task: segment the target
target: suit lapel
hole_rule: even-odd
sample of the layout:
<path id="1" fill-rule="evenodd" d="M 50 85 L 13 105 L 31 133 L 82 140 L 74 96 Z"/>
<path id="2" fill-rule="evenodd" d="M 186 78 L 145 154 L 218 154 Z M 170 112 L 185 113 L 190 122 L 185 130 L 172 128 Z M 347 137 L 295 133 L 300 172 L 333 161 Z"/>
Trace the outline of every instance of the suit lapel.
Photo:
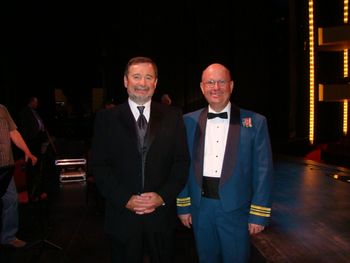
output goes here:
<path id="1" fill-rule="evenodd" d="M 155 102 L 151 102 L 151 110 L 150 117 L 144 143 L 145 149 L 147 151 L 154 140 L 161 124 L 163 118 L 163 114 L 161 110 L 157 106 Z M 130 108 L 128 102 L 127 102 L 120 105 L 120 111 L 121 115 L 120 119 L 121 123 L 127 131 L 130 131 L 130 135 L 135 144 L 139 150 L 139 145 L 138 134 L 135 120 Z"/>
<path id="2" fill-rule="evenodd" d="M 201 187 L 202 183 L 203 167 L 204 156 L 205 134 L 206 125 L 207 119 L 208 108 L 206 107 L 200 114 L 199 116 L 198 123 L 195 134 L 193 146 L 194 152 L 194 168 L 195 176 L 196 180 Z"/>
<path id="3" fill-rule="evenodd" d="M 161 122 L 163 118 L 163 114 L 162 112 L 157 106 L 155 102 L 152 102 L 151 105 L 150 118 L 149 120 L 147 132 L 145 136 L 145 140 L 144 143 L 147 151 L 154 140 L 157 132 L 159 129 Z"/>
<path id="4" fill-rule="evenodd" d="M 115 121 L 121 120 L 120 121 L 122 126 L 124 126 L 126 131 L 128 131 L 127 134 L 129 134 L 131 138 L 131 140 L 135 142 L 135 145 L 138 149 L 138 134 L 136 128 L 137 130 L 135 119 L 132 113 L 129 105 L 128 102 L 126 102 L 120 105 L 120 117 L 117 116 Z"/>
<path id="5" fill-rule="evenodd" d="M 232 104 L 231 106 L 231 110 L 230 123 L 228 134 L 226 146 L 225 153 L 220 181 L 220 185 L 224 184 L 232 174 L 232 172 L 236 164 L 237 158 L 237 154 L 239 142 L 240 134 L 240 112 L 239 108 L 238 108 Z"/>

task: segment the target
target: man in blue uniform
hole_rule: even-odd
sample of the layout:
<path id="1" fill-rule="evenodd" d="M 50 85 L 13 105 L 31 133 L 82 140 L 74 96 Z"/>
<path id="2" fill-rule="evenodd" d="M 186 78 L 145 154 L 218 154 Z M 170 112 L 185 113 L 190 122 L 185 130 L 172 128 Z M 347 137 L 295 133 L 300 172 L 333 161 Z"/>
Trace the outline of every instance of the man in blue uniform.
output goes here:
<path id="1" fill-rule="evenodd" d="M 271 195 L 273 168 L 271 148 L 266 118 L 258 113 L 239 108 L 230 102 L 230 97 L 234 86 L 230 72 L 225 66 L 216 63 L 209 66 L 203 71 L 200 85 L 202 92 L 208 103 L 208 107 L 184 115 L 187 137 L 191 159 L 189 178 L 185 187 L 177 198 L 178 215 L 182 223 L 187 227 L 193 226 L 199 260 L 202 263 L 229 263 L 248 262 L 250 253 L 250 235 L 260 233 L 268 223 L 271 212 Z"/>

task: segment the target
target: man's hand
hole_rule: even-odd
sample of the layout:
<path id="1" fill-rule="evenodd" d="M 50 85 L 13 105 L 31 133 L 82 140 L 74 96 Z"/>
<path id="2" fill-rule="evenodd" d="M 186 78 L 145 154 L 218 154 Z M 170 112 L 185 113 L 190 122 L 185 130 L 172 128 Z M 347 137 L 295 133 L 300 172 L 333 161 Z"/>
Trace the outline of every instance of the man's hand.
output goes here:
<path id="1" fill-rule="evenodd" d="M 257 234 L 264 230 L 265 227 L 261 225 L 255 224 L 250 224 L 249 222 L 248 227 L 248 229 L 250 234 L 253 235 Z"/>
<path id="2" fill-rule="evenodd" d="M 30 153 L 26 153 L 25 156 L 25 162 L 27 162 L 30 158 L 32 166 L 34 166 L 37 162 L 37 157 L 35 157 L 32 153 L 28 152 Z"/>
<path id="3" fill-rule="evenodd" d="M 154 192 L 146 192 L 148 193 L 143 193 L 139 195 L 133 195 L 129 200 L 126 206 L 128 209 L 140 215 L 146 214 L 154 212 L 157 207 L 161 206 L 165 203 L 164 202 L 161 196 Z"/>
<path id="4" fill-rule="evenodd" d="M 192 218 L 191 214 L 181 214 L 183 215 L 178 215 L 179 218 L 183 225 L 187 227 L 187 228 L 191 228 L 192 222 Z"/>

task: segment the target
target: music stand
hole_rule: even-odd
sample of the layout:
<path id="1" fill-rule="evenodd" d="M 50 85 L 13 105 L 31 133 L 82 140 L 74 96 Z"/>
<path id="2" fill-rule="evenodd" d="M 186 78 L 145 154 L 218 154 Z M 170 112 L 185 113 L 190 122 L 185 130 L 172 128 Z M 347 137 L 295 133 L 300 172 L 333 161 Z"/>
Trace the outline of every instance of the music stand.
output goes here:
<path id="1" fill-rule="evenodd" d="M 48 239 L 49 234 L 48 229 L 50 228 L 49 223 L 48 207 L 46 206 L 50 205 L 47 203 L 50 201 L 48 195 L 44 192 L 40 194 L 39 199 L 40 200 L 36 200 L 33 202 L 39 202 L 39 212 L 43 212 L 42 205 L 45 205 L 44 209 L 45 217 L 46 222 L 45 230 L 43 226 L 42 228 L 43 238 L 36 241 L 29 245 L 28 248 L 33 247 L 40 244 L 46 245 L 50 247 L 61 251 L 64 249 L 60 246 L 49 240 Z M 44 172 L 43 165 L 45 158 L 42 158 L 40 165 L 40 182 L 42 177 Z M 51 141 L 51 145 L 54 152 L 56 155 L 56 148 L 55 150 L 54 145 Z M 35 189 L 34 187 L 32 194 L 32 196 L 35 192 Z M 49 154 L 47 152 L 47 151 L 46 152 L 41 155 Z M 43 232 L 46 230 L 46 233 Z M 41 216 L 43 216 L 42 213 Z"/>

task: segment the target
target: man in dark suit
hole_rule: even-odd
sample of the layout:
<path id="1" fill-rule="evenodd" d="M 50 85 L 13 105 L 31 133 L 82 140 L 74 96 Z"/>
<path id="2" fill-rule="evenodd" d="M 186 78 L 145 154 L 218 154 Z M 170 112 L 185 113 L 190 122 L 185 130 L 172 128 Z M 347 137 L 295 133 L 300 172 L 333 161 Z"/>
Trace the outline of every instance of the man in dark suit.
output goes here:
<path id="1" fill-rule="evenodd" d="M 190 228 L 192 224 L 195 237 L 199 260 L 202 263 L 227 263 L 232 262 L 239 263 L 248 262 L 250 245 L 249 234 L 256 234 L 263 230 L 269 221 L 271 210 L 272 165 L 272 156 L 266 118 L 258 113 L 239 108 L 230 102 L 233 86 L 230 72 L 225 66 L 216 63 L 209 66 L 203 71 L 200 85 L 202 92 L 208 103 L 208 107 L 186 114 L 184 118 L 191 160 L 190 172 L 188 182 L 177 199 L 178 213 L 180 219 L 185 226 Z"/>
<path id="2" fill-rule="evenodd" d="M 126 263 L 130 262 L 141 263 L 146 250 L 152 263 L 160 262 L 168 263 L 173 261 L 174 233 L 176 222 L 176 197 L 184 186 L 187 179 L 189 162 L 182 113 L 180 109 L 160 104 L 151 100 L 156 88 L 158 78 L 157 66 L 151 59 L 144 57 L 135 57 L 128 62 L 124 74 L 124 84 L 129 95 L 129 100 L 107 111 L 101 111 L 96 115 L 90 165 L 98 188 L 106 201 L 105 230 L 111 239 L 112 251 L 112 262 Z"/>
<path id="3" fill-rule="evenodd" d="M 41 117 L 38 112 L 38 108 L 39 102 L 37 97 L 30 97 L 28 100 L 27 105 L 21 110 L 19 115 L 20 121 L 19 126 L 24 138 L 35 154 L 39 154 L 41 151 L 41 147 L 43 142 L 47 141 L 47 137 L 46 135 L 44 123 Z"/>
<path id="4" fill-rule="evenodd" d="M 38 197 L 42 191 L 43 183 L 42 174 L 42 169 L 45 150 L 48 144 L 48 137 L 46 132 L 46 128 L 42 119 L 38 112 L 39 101 L 36 96 L 29 97 L 27 105 L 20 111 L 19 116 L 19 123 L 18 127 L 24 139 L 35 156 L 37 156 L 38 160 L 37 164 L 33 166 L 31 165 L 27 165 L 27 186 L 29 190 L 29 196 L 32 200 Z"/>
<path id="5" fill-rule="evenodd" d="M 27 186 L 29 190 L 29 197 L 32 199 L 38 198 L 41 192 L 42 184 L 41 171 L 43 159 L 43 151 L 44 147 L 47 143 L 48 139 L 46 131 L 43 120 L 37 111 L 39 103 L 38 98 L 34 96 L 30 96 L 28 100 L 27 105 L 20 111 L 19 116 L 19 130 L 23 136 L 24 139 L 27 143 L 32 152 L 38 159 L 37 164 L 33 166 L 31 164 L 27 165 L 26 169 L 27 173 Z"/>

